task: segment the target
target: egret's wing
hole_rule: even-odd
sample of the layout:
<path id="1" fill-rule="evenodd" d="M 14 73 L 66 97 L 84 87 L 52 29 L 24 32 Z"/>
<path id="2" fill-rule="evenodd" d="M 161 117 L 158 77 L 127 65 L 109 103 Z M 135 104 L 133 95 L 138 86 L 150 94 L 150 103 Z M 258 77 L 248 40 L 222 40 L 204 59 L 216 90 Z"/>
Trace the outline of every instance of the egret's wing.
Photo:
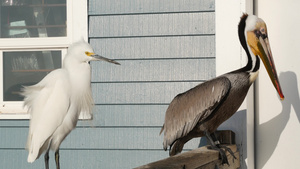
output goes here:
<path id="1" fill-rule="evenodd" d="M 166 150 L 168 145 L 170 145 L 177 139 L 187 135 L 195 126 L 198 122 L 203 120 L 207 118 L 213 111 L 227 94 L 231 87 L 230 82 L 226 77 L 220 77 L 207 81 L 191 89 L 184 93 L 178 95 L 173 99 L 168 108 L 166 112 L 165 118 L 165 122 L 161 132 L 165 129 L 164 136 L 164 149 Z"/>
<path id="2" fill-rule="evenodd" d="M 67 74 L 64 70 L 60 69 L 54 71 L 49 74 L 39 83 L 33 86 L 25 87 L 23 93 L 25 97 L 24 102 L 27 107 L 28 105 L 30 116 L 31 114 L 30 126 L 28 138 L 27 147 L 29 151 L 28 161 L 33 162 L 41 154 L 40 149 L 42 147 L 46 140 L 48 140 L 57 128 L 62 122 L 67 113 L 70 103 L 70 93 L 69 88 L 70 88 Z"/>

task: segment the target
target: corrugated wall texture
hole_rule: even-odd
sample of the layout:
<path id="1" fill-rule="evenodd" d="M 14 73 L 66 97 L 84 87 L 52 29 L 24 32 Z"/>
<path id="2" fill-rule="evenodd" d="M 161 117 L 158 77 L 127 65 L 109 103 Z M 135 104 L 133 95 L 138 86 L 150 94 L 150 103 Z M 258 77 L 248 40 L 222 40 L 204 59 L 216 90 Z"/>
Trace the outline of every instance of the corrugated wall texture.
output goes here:
<path id="1" fill-rule="evenodd" d="M 164 120 L 164 115 L 169 103 L 177 94 L 185 91 L 206 80 L 215 77 L 215 4 L 214 0 L 99 0 L 89 0 L 89 40 L 96 53 L 115 59 L 122 64 L 119 66 L 102 62 L 92 62 L 92 89 L 95 100 L 94 117 L 93 121 L 80 121 L 77 127 L 66 139 L 62 144 L 60 153 L 61 161 L 61 168 L 100 169 L 116 169 L 133 168 L 160 159 L 168 157 L 168 153 L 162 150 L 163 135 L 158 135 Z M 24 149 L 28 130 L 28 120 L 0 120 L 0 168 L 14 169 L 37 168 L 44 168 L 43 156 L 31 165 L 27 163 L 27 153 Z M 196 148 L 200 143 L 199 139 L 194 139 L 184 146 L 186 150 Z M 50 168 L 54 168 L 54 153 L 50 153 Z"/>

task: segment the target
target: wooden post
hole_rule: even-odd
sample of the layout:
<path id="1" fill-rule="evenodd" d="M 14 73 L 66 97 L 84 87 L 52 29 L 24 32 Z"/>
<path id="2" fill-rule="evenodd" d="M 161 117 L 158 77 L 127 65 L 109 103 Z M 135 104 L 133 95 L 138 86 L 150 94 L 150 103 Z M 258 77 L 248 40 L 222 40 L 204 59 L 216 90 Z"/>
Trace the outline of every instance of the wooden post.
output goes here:
<path id="1" fill-rule="evenodd" d="M 225 131 L 221 131 L 215 132 L 222 145 L 224 145 L 231 149 L 237 159 L 234 159 L 232 155 L 227 151 L 226 154 L 228 159 L 229 165 L 226 164 L 222 165 L 219 156 L 219 152 L 215 150 L 209 149 L 210 146 L 206 146 L 202 147 L 186 152 L 170 157 L 154 162 L 135 168 L 136 169 L 216 169 L 214 168 L 223 169 L 236 169 L 240 167 L 239 153 L 235 144 L 234 143 L 235 137 L 235 133 L 226 129 Z"/>
<path id="2" fill-rule="evenodd" d="M 208 149 L 209 146 L 202 147 L 191 151 L 182 153 L 174 156 L 151 163 L 135 168 L 136 169 L 215 169 L 217 165 L 219 169 L 235 169 L 239 168 L 240 164 L 239 157 L 239 153 L 237 149 L 236 145 L 228 145 L 227 147 L 231 149 L 234 153 L 234 154 L 237 159 L 234 159 L 230 153 L 226 152 L 229 164 L 229 165 L 226 164 L 222 165 L 220 160 L 219 157 L 219 152 L 215 150 Z"/>

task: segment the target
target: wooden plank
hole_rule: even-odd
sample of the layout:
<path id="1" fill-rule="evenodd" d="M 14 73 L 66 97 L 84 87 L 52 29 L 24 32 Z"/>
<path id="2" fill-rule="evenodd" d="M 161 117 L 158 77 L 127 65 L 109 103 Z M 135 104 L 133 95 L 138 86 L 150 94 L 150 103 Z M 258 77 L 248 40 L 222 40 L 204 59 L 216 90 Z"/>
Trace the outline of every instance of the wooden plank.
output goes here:
<path id="1" fill-rule="evenodd" d="M 142 59 L 147 58 L 147 59 L 180 58 L 188 58 L 211 57 L 215 57 L 215 35 L 209 35 L 207 36 L 184 36 L 162 37 L 147 37 L 125 38 L 109 38 L 105 39 L 91 38 L 90 43 L 93 47 L 96 53 L 113 59 Z"/>
<path id="2" fill-rule="evenodd" d="M 93 150 L 73 150 L 60 149 L 60 164 L 62 169 L 124 169 L 128 169 L 163 158 L 168 156 L 167 152 L 160 150 L 149 150 L 151 151 L 143 150 L 101 150 L 97 149 Z M 44 160 L 43 155 L 37 160 L 33 163 L 28 163 L 27 158 L 28 152 L 23 149 L 0 149 L 1 168 L 6 169 L 31 169 L 44 168 Z M 49 168 L 53 169 L 55 168 L 54 153 L 50 152 Z"/>
<path id="3" fill-rule="evenodd" d="M 240 168 L 241 164 L 240 166 L 240 156 L 239 152 L 235 152 L 234 155 L 237 159 L 233 159 L 235 158 L 231 155 L 229 155 L 227 156 L 229 163 L 229 165 L 226 164 L 222 165 L 220 160 L 214 161 L 211 162 L 202 166 L 197 168 L 198 169 L 216 169 L 216 165 L 218 169 L 236 169 Z"/>
<path id="4" fill-rule="evenodd" d="M 111 1 L 103 0 L 89 0 L 89 15 L 100 15 L 121 14 L 125 14 L 148 13 L 160 13 L 165 12 L 163 13 L 178 12 L 184 12 L 207 11 L 215 11 L 215 0 L 188 0 L 190 1 L 182 0 L 171 0 L 173 1 L 165 0 L 123 0 L 124 1 L 116 0 L 109 0 Z"/>
<path id="5" fill-rule="evenodd" d="M 163 134 L 159 135 L 161 127 L 150 128 L 144 127 L 136 127 L 132 128 L 128 127 L 110 128 L 100 128 L 92 126 L 88 128 L 77 128 L 70 133 L 61 145 L 61 148 L 66 149 L 93 149 L 114 150 L 119 149 L 124 150 L 128 149 L 133 150 L 163 150 Z M 0 128 L 1 138 L 6 138 L 0 142 L 0 149 L 23 149 L 26 145 L 28 130 L 28 128 L 18 128 L 15 127 L 11 128 Z M 201 143 L 201 138 L 195 138 L 187 143 L 183 149 L 188 150 L 198 148 Z M 202 142 L 206 142 L 204 139 Z"/>
<path id="6" fill-rule="evenodd" d="M 133 83 L 92 83 L 92 89 L 93 97 L 95 101 L 95 104 L 169 104 L 174 97 L 178 94 L 184 92 L 197 85 L 201 82 L 151 82 L 143 83 L 139 82 Z"/>
<path id="7" fill-rule="evenodd" d="M 144 81 L 185 81 L 206 80 L 215 77 L 215 70 L 211 68 L 215 66 L 215 61 L 214 57 L 209 59 L 187 59 L 147 60 L 125 60 L 119 61 L 120 66 L 109 64 L 105 62 L 92 62 L 92 82 L 119 82 L 126 81 L 124 82 Z"/>
<path id="8" fill-rule="evenodd" d="M 231 169 L 235 169 L 239 167 L 240 166 L 239 157 L 239 152 L 238 154 L 236 145 L 228 145 L 228 149 L 229 148 L 234 152 L 237 159 L 235 160 L 234 161 L 232 155 L 228 152 L 226 152 L 228 158 L 229 166 L 225 164 L 224 166 L 221 165 L 221 161 L 219 159 L 219 152 L 215 150 L 211 150 L 206 147 L 202 147 L 188 152 L 186 152 L 161 160 L 135 168 L 136 169 L 152 169 L 156 168 L 167 169 L 193 169 L 197 168 L 202 169 L 213 169 L 217 166 L 221 166 L 221 168 Z"/>
<path id="9" fill-rule="evenodd" d="M 162 14 L 130 15 L 123 15 L 101 16 L 89 16 L 89 37 L 122 37 L 157 36 L 161 36 L 188 35 L 211 34 L 215 34 L 215 15 L 213 11 L 208 13 L 182 13 L 166 14 Z"/>

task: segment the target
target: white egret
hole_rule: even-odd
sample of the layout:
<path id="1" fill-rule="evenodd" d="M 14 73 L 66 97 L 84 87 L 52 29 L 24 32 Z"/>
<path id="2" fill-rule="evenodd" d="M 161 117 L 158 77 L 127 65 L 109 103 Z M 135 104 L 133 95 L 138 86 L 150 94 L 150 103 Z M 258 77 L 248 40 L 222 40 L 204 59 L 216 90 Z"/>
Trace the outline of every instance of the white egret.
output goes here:
<path id="1" fill-rule="evenodd" d="M 93 101 L 90 84 L 91 76 L 89 61 L 94 61 L 103 60 L 111 63 L 118 64 L 120 63 L 95 54 L 91 46 L 83 40 L 73 44 L 69 47 L 61 69 L 54 70 L 45 77 L 38 83 L 35 85 L 22 88 L 22 94 L 24 97 L 24 105 L 28 107 L 28 111 L 31 116 L 28 138 L 26 148 L 29 152 L 27 161 L 31 163 L 35 161 L 41 154 L 45 152 L 45 165 L 46 169 L 49 169 L 49 149 L 55 151 L 56 168 L 60 169 L 59 160 L 59 146 L 65 138 L 76 126 L 80 112 L 83 112 L 91 117 Z"/>

